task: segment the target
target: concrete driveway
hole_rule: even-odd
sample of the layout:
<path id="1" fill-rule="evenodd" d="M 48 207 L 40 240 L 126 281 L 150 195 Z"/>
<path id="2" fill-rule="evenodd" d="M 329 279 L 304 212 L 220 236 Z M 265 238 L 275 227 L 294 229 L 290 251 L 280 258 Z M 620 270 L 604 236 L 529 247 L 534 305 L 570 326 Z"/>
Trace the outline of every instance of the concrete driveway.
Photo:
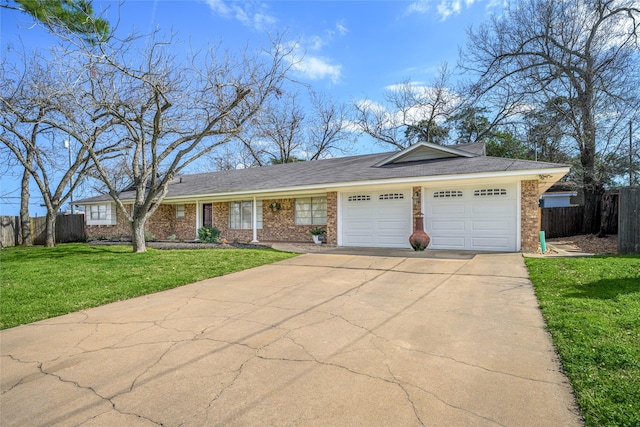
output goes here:
<path id="1" fill-rule="evenodd" d="M 520 254 L 475 255 L 469 259 L 427 259 L 326 254 L 307 254 L 290 260 L 8 330 L 1 331 L 1 426 L 181 426 L 230 425 L 349 426 L 451 426 L 482 425 L 522 426 L 581 425 L 569 384 L 560 369 Z"/>

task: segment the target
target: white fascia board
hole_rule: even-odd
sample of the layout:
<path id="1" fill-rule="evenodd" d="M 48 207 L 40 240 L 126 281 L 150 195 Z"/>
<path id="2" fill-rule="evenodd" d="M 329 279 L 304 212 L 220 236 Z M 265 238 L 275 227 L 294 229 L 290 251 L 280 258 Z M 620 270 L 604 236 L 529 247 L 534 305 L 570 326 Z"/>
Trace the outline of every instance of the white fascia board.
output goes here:
<path id="1" fill-rule="evenodd" d="M 489 172 L 470 174 L 459 174 L 432 176 L 424 176 L 348 182 L 287 187 L 253 190 L 247 190 L 219 193 L 200 194 L 187 196 L 166 197 L 162 202 L 173 203 L 192 203 L 196 198 L 201 201 L 225 201 L 238 200 L 244 197 L 272 198 L 310 195 L 332 191 L 343 191 L 349 189 L 356 190 L 363 187 L 396 187 L 400 185 L 426 185 L 433 183 L 452 181 L 489 180 L 499 180 L 504 179 L 510 181 L 514 180 L 539 179 L 546 177 L 557 177 L 553 183 L 569 172 L 569 167 L 557 168 Z"/>
<path id="2" fill-rule="evenodd" d="M 544 198 L 565 197 L 573 197 L 577 196 L 577 192 L 575 191 L 569 191 L 565 192 L 555 192 L 551 193 L 547 192 L 542 194 L 541 197 Z"/>

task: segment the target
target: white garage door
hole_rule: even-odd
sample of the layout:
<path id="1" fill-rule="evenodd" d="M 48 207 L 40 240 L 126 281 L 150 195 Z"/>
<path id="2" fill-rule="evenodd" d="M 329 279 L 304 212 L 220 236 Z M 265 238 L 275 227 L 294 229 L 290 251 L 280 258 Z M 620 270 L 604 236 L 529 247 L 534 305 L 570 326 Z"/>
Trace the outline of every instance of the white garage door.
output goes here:
<path id="1" fill-rule="evenodd" d="M 517 215 L 517 197 L 515 185 L 483 185 L 459 187 L 433 188 L 426 189 L 424 198 L 425 206 L 425 228 L 431 239 L 430 249 L 449 249 L 495 251 L 515 251 L 517 243 L 516 235 Z"/>
<path id="2" fill-rule="evenodd" d="M 412 213 L 410 191 L 406 190 L 390 191 L 348 193 L 342 195 L 342 246 L 370 247 L 410 247 L 408 239 L 412 232 L 411 217 Z"/>

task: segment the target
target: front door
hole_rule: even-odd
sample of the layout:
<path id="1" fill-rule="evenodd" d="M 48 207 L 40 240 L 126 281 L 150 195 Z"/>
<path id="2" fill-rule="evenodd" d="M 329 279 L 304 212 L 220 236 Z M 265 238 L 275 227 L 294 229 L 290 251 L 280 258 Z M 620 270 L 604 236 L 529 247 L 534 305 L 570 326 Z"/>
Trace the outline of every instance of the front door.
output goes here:
<path id="1" fill-rule="evenodd" d="M 210 203 L 207 204 L 203 204 L 202 206 L 203 210 L 202 212 L 203 216 L 203 227 L 213 227 L 212 204 Z"/>

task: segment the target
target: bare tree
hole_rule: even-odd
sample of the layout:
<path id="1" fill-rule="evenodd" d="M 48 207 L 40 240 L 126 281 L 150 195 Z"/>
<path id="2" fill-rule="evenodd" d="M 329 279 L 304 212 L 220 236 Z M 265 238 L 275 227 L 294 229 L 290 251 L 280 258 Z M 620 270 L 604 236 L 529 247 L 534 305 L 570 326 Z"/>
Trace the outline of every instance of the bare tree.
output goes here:
<path id="1" fill-rule="evenodd" d="M 254 166 L 263 166 L 269 164 L 288 163 L 303 160 L 300 155 L 304 142 L 302 132 L 302 124 L 305 118 L 303 111 L 299 103 L 297 94 L 283 92 L 259 113 L 252 120 L 246 132 L 237 136 L 242 143 L 244 150 L 252 160 Z"/>
<path id="2" fill-rule="evenodd" d="M 584 232 L 597 232 L 597 207 L 603 184 L 598 177 L 596 165 L 599 151 L 604 148 L 598 142 L 604 140 L 608 130 L 605 118 L 629 109 L 625 107 L 638 98 L 638 31 L 640 27 L 640 10 L 636 0 L 524 0 L 510 3 L 504 12 L 476 30 L 470 30 L 468 46 L 463 54 L 461 65 L 478 76 L 476 87 L 478 95 L 502 98 L 501 94 L 519 92 L 530 107 L 552 105 L 568 125 L 568 133 L 575 143 L 580 159 L 580 178 L 585 196 Z"/>
<path id="3" fill-rule="evenodd" d="M 354 140 L 354 135 L 348 126 L 348 108 L 343 104 L 337 104 L 321 94 L 314 92 L 310 92 L 312 108 L 306 124 L 306 150 L 309 160 L 316 160 L 324 157 L 333 156 L 339 153 L 345 153 L 349 151 L 353 144 Z"/>
<path id="4" fill-rule="evenodd" d="M 303 107 L 300 93 L 280 92 L 259 115 L 252 119 L 247 130 L 238 136 L 242 146 L 233 157 L 233 163 L 251 167 L 299 161 L 315 160 L 348 151 L 353 139 L 353 134 L 348 128 L 347 108 L 343 105 L 334 103 L 327 97 L 309 90 L 309 101 L 306 111 Z"/>
<path id="5" fill-rule="evenodd" d="M 444 127 L 444 121 L 455 111 L 461 100 L 450 88 L 449 84 L 451 73 L 447 65 L 443 64 L 439 69 L 437 75 L 428 86 L 420 85 L 407 80 L 400 84 L 392 86 L 384 92 L 385 105 L 366 100 L 354 103 L 355 116 L 354 121 L 361 130 L 384 145 L 390 145 L 397 149 L 405 148 L 418 140 L 441 143 L 446 139 L 447 132 Z"/>
<path id="6" fill-rule="evenodd" d="M 72 114 L 77 114 L 78 110 L 69 109 L 69 97 L 65 90 L 69 82 L 64 76 L 55 74 L 49 59 L 35 53 L 23 54 L 21 66 L 11 65 L 7 59 L 1 63 L 0 80 L 0 141 L 24 169 L 22 180 L 21 215 L 23 239 L 28 239 L 24 243 L 29 244 L 30 238 L 28 205 L 29 201 L 29 179 L 33 178 L 40 191 L 47 210 L 46 221 L 46 247 L 55 246 L 55 223 L 57 213 L 81 180 L 89 171 L 91 166 L 88 146 L 107 128 L 94 125 L 91 129 L 91 135 L 79 135 L 88 141 L 84 145 L 77 144 L 77 150 L 73 150 L 71 165 L 61 143 L 70 135 L 61 132 L 60 128 L 52 124 L 63 123 L 76 118 Z M 96 156 L 101 156 L 110 150 L 96 150 Z"/>
<path id="7" fill-rule="evenodd" d="M 174 40 L 159 41 L 154 34 L 139 51 L 135 36 L 120 40 L 113 37 L 108 42 L 96 45 L 80 44 L 72 51 L 65 52 L 64 58 L 57 58 L 57 64 L 62 64 L 61 74 L 81 76 L 75 85 L 69 85 L 65 91 L 72 98 L 67 105 L 88 112 L 90 120 L 69 120 L 65 123 L 51 121 L 47 123 L 70 134 L 89 152 L 97 173 L 123 216 L 131 225 L 134 252 L 146 252 L 144 232 L 146 222 L 164 200 L 169 185 L 177 174 L 207 153 L 236 137 L 281 85 L 291 64 L 287 58 L 290 53 L 275 39 L 269 51 L 233 55 L 221 52 L 216 48 L 190 54 L 185 62 L 172 53 L 176 45 Z M 132 181 L 128 188 L 134 193 L 124 198 L 118 185 L 119 179 L 112 174 L 115 165 L 127 163 Z M 84 136 L 100 122 L 109 130 L 99 135 L 95 143 Z M 112 149 L 117 145 L 122 151 L 118 158 L 100 156 L 101 150 Z M 134 198 L 130 209 L 126 207 L 130 197 Z"/>

